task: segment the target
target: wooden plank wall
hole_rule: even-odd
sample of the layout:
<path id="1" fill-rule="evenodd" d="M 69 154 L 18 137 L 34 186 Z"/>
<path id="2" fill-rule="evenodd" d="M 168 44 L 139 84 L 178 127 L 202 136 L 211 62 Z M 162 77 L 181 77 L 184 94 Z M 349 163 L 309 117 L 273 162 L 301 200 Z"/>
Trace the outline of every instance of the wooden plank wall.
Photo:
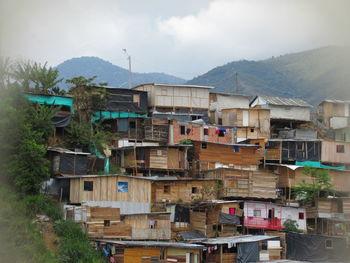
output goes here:
<path id="1" fill-rule="evenodd" d="M 92 238 L 106 238 L 127 237 L 131 237 L 131 227 L 128 225 L 121 222 L 120 217 L 120 208 L 100 207 L 94 207 L 86 206 L 86 228 L 88 236 Z M 104 223 L 105 220 L 109 220 L 109 226 L 105 226 Z"/>
<path id="2" fill-rule="evenodd" d="M 322 153 L 321 158 L 322 162 L 338 163 L 342 164 L 343 163 L 350 163 L 350 142 L 344 142 L 326 141 L 322 141 Z M 344 147 L 344 153 L 337 153 L 336 150 L 336 146 L 339 145 L 343 145 Z"/>
<path id="3" fill-rule="evenodd" d="M 263 157 L 263 151 L 255 147 L 239 146 L 239 151 L 234 153 L 234 147 L 230 145 L 217 144 L 209 143 L 206 144 L 207 148 L 202 150 L 201 142 L 193 142 L 194 146 L 195 154 L 195 159 L 200 161 L 217 162 L 229 165 L 229 164 L 242 165 L 259 165 L 260 161 Z"/>
<path id="4" fill-rule="evenodd" d="M 210 188 L 215 188 L 218 181 L 216 180 L 206 180 L 204 181 L 194 180 L 192 181 L 164 181 L 154 182 L 152 186 L 152 193 L 154 202 L 163 202 L 163 200 L 170 200 L 170 202 L 178 202 L 181 198 L 182 202 L 189 203 L 193 202 L 194 199 L 198 198 L 202 198 L 204 191 Z M 217 198 L 216 193 L 209 195 L 204 194 L 203 199 L 206 200 L 211 200 Z M 164 192 L 164 186 L 169 186 L 170 190 L 168 193 Z M 196 187 L 197 191 L 196 193 L 192 193 L 192 187 Z"/>
<path id="5" fill-rule="evenodd" d="M 116 176 L 99 176 L 101 177 L 83 178 L 74 178 L 70 179 L 70 203 L 80 203 L 84 201 L 113 201 L 136 202 L 150 202 L 151 181 L 128 177 Z M 118 182 L 128 182 L 128 192 L 117 192 L 118 187 L 117 186 Z M 84 181 L 93 181 L 93 191 L 84 191 Z"/>
<path id="6" fill-rule="evenodd" d="M 136 248 L 125 248 L 124 251 L 124 263 L 144 263 L 146 259 L 150 260 L 146 262 L 158 262 L 157 260 L 159 260 L 160 256 L 160 248 L 147 248 L 140 247 Z M 157 261 L 151 261 L 151 259 L 153 259 Z"/>
<path id="7" fill-rule="evenodd" d="M 134 215 L 125 215 L 123 221 L 127 224 L 131 226 L 132 230 L 132 234 L 131 238 L 140 240 L 141 239 L 165 240 L 169 240 L 171 237 L 171 229 L 170 214 L 136 214 Z M 155 228 L 150 229 L 150 222 L 155 220 Z"/>

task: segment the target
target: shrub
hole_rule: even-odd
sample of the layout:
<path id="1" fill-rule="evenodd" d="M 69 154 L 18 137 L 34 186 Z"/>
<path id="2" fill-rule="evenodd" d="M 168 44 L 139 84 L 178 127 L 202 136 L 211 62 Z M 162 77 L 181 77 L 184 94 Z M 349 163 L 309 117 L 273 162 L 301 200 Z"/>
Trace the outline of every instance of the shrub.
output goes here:
<path id="1" fill-rule="evenodd" d="M 283 230 L 287 231 L 294 232 L 298 233 L 301 232 L 298 228 L 299 226 L 297 222 L 297 221 L 289 219 L 287 219 L 283 224 Z"/>

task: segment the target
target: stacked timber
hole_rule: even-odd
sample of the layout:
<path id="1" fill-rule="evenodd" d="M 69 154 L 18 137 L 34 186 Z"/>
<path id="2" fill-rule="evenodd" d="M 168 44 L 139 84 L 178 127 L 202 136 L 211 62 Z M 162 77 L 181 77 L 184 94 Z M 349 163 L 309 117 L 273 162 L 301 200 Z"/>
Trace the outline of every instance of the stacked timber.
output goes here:
<path id="1" fill-rule="evenodd" d="M 94 238 L 107 238 L 126 237 L 131 236 L 131 228 L 128 224 L 121 223 L 120 218 L 120 208 L 102 207 L 91 207 L 87 206 L 86 209 L 86 228 L 88 236 Z"/>

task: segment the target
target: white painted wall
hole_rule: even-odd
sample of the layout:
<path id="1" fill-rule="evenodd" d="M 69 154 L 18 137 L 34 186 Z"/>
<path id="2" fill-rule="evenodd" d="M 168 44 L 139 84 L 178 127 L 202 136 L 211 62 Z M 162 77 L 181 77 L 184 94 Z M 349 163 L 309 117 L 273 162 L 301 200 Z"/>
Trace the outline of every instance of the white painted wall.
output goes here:
<path id="1" fill-rule="evenodd" d="M 273 105 L 270 105 L 262 107 L 271 109 L 270 118 L 273 119 L 288 119 L 293 120 L 310 121 L 310 108 L 306 107 L 301 107 L 283 106 Z"/>
<path id="2" fill-rule="evenodd" d="M 330 120 L 330 127 L 334 129 L 339 129 L 344 128 L 348 126 L 348 117 L 331 117 Z"/>
<path id="3" fill-rule="evenodd" d="M 244 216 L 247 217 L 254 217 L 254 210 L 260 210 L 261 212 L 261 218 L 268 218 L 268 210 L 274 208 L 275 210 L 275 217 L 282 219 L 282 226 L 285 221 L 289 219 L 297 221 L 299 229 L 305 231 L 306 231 L 306 212 L 304 208 L 287 207 L 274 204 L 270 203 L 258 202 L 244 202 Z M 304 213 L 304 219 L 299 220 L 299 213 Z"/>

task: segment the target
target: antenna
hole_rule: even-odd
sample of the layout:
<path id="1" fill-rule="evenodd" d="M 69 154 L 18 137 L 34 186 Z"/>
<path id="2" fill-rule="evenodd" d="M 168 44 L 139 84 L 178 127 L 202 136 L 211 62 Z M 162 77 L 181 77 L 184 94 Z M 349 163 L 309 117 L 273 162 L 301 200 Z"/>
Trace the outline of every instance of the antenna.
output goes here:
<path id="1" fill-rule="evenodd" d="M 131 63 L 131 57 L 128 53 L 125 47 L 124 49 L 121 50 L 127 55 L 127 58 L 129 62 L 129 72 L 128 79 L 129 89 L 133 88 L 132 87 L 132 78 Z"/>
<path id="2" fill-rule="evenodd" d="M 238 72 L 235 72 L 235 84 L 236 92 L 237 94 L 239 90 L 238 81 Z"/>

